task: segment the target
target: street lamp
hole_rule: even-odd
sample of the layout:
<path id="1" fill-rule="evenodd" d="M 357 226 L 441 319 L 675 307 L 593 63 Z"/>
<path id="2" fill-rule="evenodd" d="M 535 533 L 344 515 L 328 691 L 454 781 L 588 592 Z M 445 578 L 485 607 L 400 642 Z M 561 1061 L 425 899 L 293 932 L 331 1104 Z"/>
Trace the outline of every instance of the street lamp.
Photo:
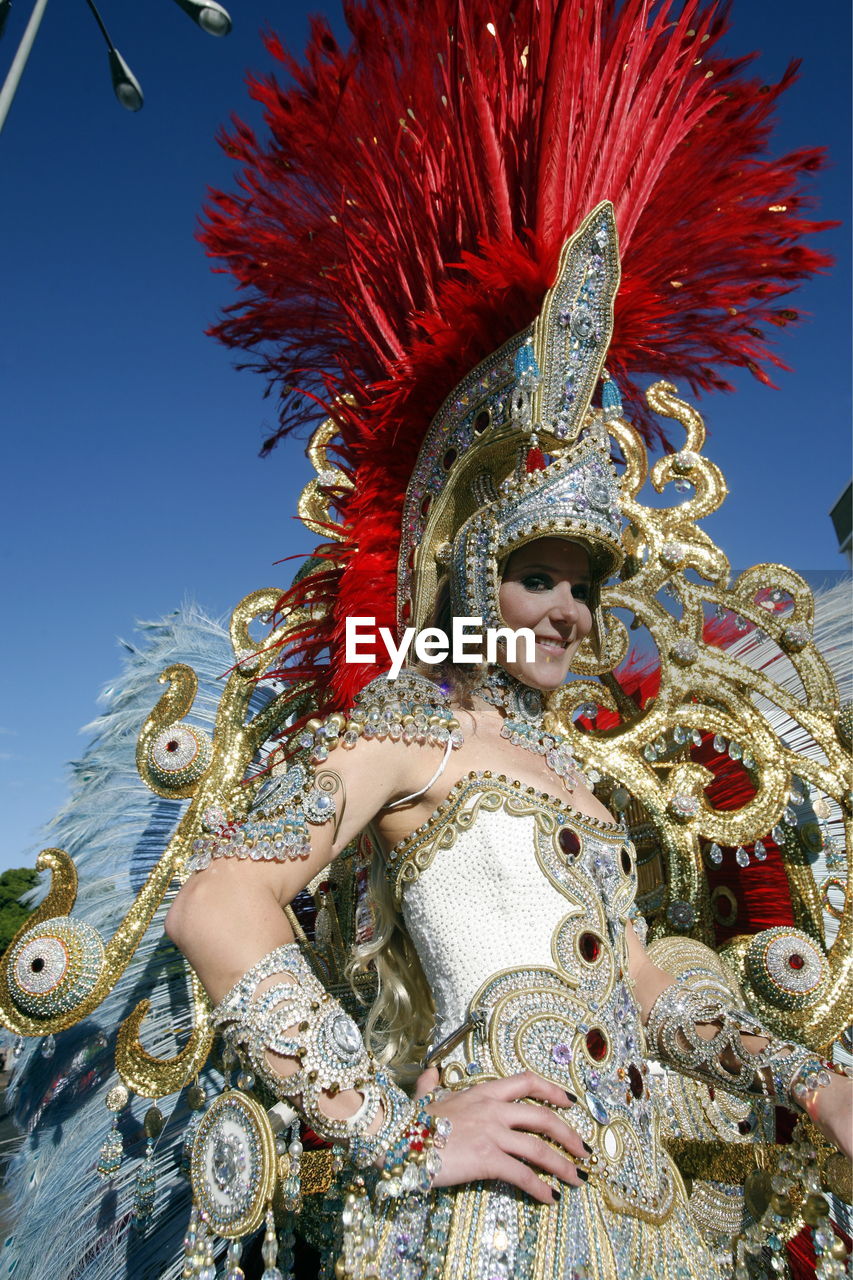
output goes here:
<path id="1" fill-rule="evenodd" d="M 131 111 L 138 111 L 142 106 L 144 101 L 141 86 L 121 54 L 114 48 L 110 48 L 108 53 L 110 69 L 115 96 L 121 105 Z"/>
<path id="2" fill-rule="evenodd" d="M 229 14 L 217 0 L 175 0 L 181 9 L 202 29 L 209 34 L 216 36 L 224 36 L 230 33 L 232 24 Z"/>
<path id="3" fill-rule="evenodd" d="M 131 111 L 138 111 L 143 105 L 142 87 L 124 58 L 114 46 L 99 12 L 92 0 L 86 0 L 107 45 L 110 70 L 115 96 L 122 106 Z M 0 92 L 0 132 L 3 127 L 45 10 L 48 0 L 35 0 L 32 12 L 22 39 Z M 206 33 L 216 36 L 224 36 L 230 32 L 232 24 L 228 11 L 216 0 L 175 0 L 182 10 Z M 0 0 L 0 36 L 3 31 L 13 0 Z"/>
<path id="4" fill-rule="evenodd" d="M 86 0 L 104 39 L 107 46 L 110 70 L 115 96 L 121 105 L 131 111 L 138 111 L 142 106 L 144 100 L 140 83 L 133 74 L 124 58 L 115 48 L 99 12 L 93 0 Z"/>

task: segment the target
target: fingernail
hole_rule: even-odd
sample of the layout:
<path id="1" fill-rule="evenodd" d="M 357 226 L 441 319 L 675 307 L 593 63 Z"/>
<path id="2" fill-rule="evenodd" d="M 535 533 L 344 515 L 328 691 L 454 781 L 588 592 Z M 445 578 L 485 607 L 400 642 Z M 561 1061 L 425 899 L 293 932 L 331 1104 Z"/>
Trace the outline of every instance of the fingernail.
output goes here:
<path id="1" fill-rule="evenodd" d="M 576 1171 L 579 1178 L 584 1182 L 588 1181 L 589 1173 L 585 1170 L 579 1167 L 576 1167 Z"/>
<path id="2" fill-rule="evenodd" d="M 571 1103 L 577 1103 L 578 1099 L 576 1095 L 570 1091 L 565 1091 L 568 1098 Z"/>
<path id="3" fill-rule="evenodd" d="M 585 1150 L 588 1154 L 592 1154 L 593 1149 L 586 1141 L 582 1140 L 582 1144 Z"/>
<path id="4" fill-rule="evenodd" d="M 561 1191 L 556 1188 L 552 1188 L 552 1194 L 555 1201 L 561 1201 Z"/>

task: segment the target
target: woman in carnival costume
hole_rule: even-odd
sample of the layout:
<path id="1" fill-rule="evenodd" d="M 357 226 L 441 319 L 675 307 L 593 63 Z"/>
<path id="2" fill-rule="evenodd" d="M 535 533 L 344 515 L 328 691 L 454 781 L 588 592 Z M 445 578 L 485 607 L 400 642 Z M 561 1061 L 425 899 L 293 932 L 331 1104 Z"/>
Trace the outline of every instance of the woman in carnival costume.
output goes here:
<path id="1" fill-rule="evenodd" d="M 142 1008 L 119 1031 L 117 1114 L 133 1090 L 155 1100 L 198 1080 L 218 1032 L 227 1087 L 196 1124 L 190 1162 L 194 1202 L 181 1273 L 213 1278 L 219 1236 L 231 1280 L 241 1278 L 241 1241 L 264 1223 L 265 1280 L 289 1270 L 294 1224 L 322 1250 L 325 1273 L 345 1276 L 746 1277 L 785 1270 L 783 1248 L 803 1216 L 814 1232 L 822 1278 L 845 1274 L 825 1195 L 832 1156 L 813 1129 L 849 1155 L 852 1087 L 829 1053 L 844 1024 L 845 931 L 829 949 L 797 913 L 716 955 L 704 853 L 729 845 L 784 868 L 792 854 L 799 803 L 843 804 L 848 730 L 830 674 L 811 642 L 812 607 L 806 585 L 782 566 L 758 566 L 730 584 L 726 558 L 697 525 L 725 496 L 721 474 L 702 455 L 703 423 L 668 382 L 655 385 L 642 405 L 633 377 L 651 365 L 696 387 L 724 386 L 715 365 L 762 362 L 773 301 L 823 260 L 800 245 L 798 174 L 815 156 L 756 161 L 773 98 L 712 52 L 723 20 L 694 3 L 681 11 L 524 4 L 498 23 L 477 3 L 349 8 L 354 48 L 345 55 L 319 23 L 304 67 L 282 57 L 296 86 L 256 83 L 273 136 L 266 149 L 241 125 L 227 143 L 245 164 L 240 195 L 216 197 L 203 237 L 250 294 L 219 327 L 226 342 L 252 348 L 283 392 L 283 434 L 296 419 L 295 384 L 329 412 L 308 450 L 319 471 L 300 501 L 300 516 L 326 540 L 287 593 L 248 596 L 231 626 L 236 657 L 212 744 L 185 720 L 195 689 L 184 667 L 140 734 L 139 770 L 157 795 L 193 797 L 187 816 L 110 945 L 76 928 L 59 850 L 48 904 L 9 949 L 7 1024 L 30 1036 L 77 1022 L 116 980 L 175 876 L 182 882 L 164 925 L 195 971 L 191 1040 L 162 1062 L 139 1044 Z M 489 661 L 432 663 L 441 637 L 392 677 L 346 657 L 347 619 L 368 619 L 393 649 L 408 635 L 474 618 L 485 632 L 531 631 L 530 651 L 500 635 Z M 801 702 L 714 636 L 708 610 L 756 619 L 807 691 Z M 633 696 L 622 674 L 629 638 L 614 609 L 628 610 L 654 637 L 661 663 L 655 698 Z M 652 413 L 677 421 L 687 440 L 653 467 L 652 484 L 692 496 L 655 509 L 637 497 L 648 471 L 644 438 L 663 435 Z M 737 1189 L 776 1141 L 775 1107 L 804 1116 L 763 1200 Z M 801 763 L 754 696 L 779 703 L 820 749 Z M 649 889 L 649 856 L 629 837 L 652 824 L 666 886 Z M 255 682 L 272 671 L 286 689 L 247 722 Z M 273 634 L 259 652 L 248 643 L 248 622 L 272 609 Z M 365 1023 L 343 990 L 344 971 L 372 1001 Z M 643 889 L 655 933 L 649 952 L 637 890 Z M 162 1117 L 147 1124 L 151 1178 Z M 617 383 L 631 391 L 636 428 L 624 416 Z M 785 203 L 791 214 L 780 230 L 768 210 Z M 56 977 L 56 938 L 71 959 Z"/>

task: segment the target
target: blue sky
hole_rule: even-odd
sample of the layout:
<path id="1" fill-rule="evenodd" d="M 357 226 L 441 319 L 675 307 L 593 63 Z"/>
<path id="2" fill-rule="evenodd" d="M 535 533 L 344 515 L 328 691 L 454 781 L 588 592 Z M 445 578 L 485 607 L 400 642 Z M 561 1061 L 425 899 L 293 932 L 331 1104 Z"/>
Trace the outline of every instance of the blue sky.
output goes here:
<path id="1" fill-rule="evenodd" d="M 96 693 L 120 668 L 116 637 L 132 633 L 134 619 L 160 617 L 188 597 L 223 615 L 249 590 L 287 580 L 273 560 L 311 547 L 311 539 L 292 518 L 297 494 L 310 473 L 295 441 L 263 461 L 256 455 L 274 415 L 256 375 L 235 372 L 230 355 L 203 333 L 232 295 L 228 278 L 213 274 L 193 234 L 206 187 L 228 185 L 232 166 L 214 143 L 216 130 L 232 111 L 251 115 L 243 84 L 245 70 L 268 65 L 257 32 L 269 22 L 296 51 L 306 42 L 308 12 L 326 11 L 339 26 L 338 6 L 267 0 L 232 0 L 233 33 L 222 41 L 205 36 L 168 0 L 133 6 L 103 0 L 103 14 L 114 40 L 144 85 L 146 107 L 133 117 L 112 98 L 104 47 L 82 0 L 52 1 L 0 141 L 2 292 L 0 324 L 0 417 L 3 441 L 2 700 L 0 704 L 0 868 L 33 863 L 38 830 L 65 796 L 64 763 L 82 751 L 79 729 L 96 714 Z M 708 397 L 702 403 L 712 434 L 707 451 L 727 475 L 732 496 L 707 526 L 736 566 L 776 559 L 805 572 L 843 569 L 827 513 L 850 477 L 850 18 L 847 0 L 829 0 L 816 9 L 788 0 L 735 0 L 730 51 L 762 50 L 761 74 L 777 79 L 791 55 L 805 60 L 801 78 L 783 101 L 774 150 L 824 143 L 833 164 L 814 184 L 822 215 L 845 224 L 821 239 L 839 260 L 834 272 L 798 291 L 794 305 L 813 314 L 809 323 L 779 334 L 779 352 L 794 368 L 772 392 L 743 375 L 736 395 Z M 29 13 L 29 0 L 17 0 L 0 48 L 0 73 L 4 75 Z"/>

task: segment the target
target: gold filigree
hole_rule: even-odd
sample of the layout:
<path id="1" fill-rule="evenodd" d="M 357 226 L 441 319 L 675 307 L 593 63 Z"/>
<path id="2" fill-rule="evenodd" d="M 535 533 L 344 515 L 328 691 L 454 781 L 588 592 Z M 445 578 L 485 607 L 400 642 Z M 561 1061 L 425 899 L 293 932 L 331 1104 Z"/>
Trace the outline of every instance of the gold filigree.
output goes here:
<path id="1" fill-rule="evenodd" d="M 236 665 L 227 673 L 218 709 L 209 766 L 197 780 L 180 788 L 161 786 L 149 768 L 151 745 L 165 729 L 178 728 L 192 710 L 198 683 L 194 670 L 180 663 L 168 667 L 159 678 L 169 686 L 145 721 L 137 743 L 137 761 L 142 779 L 158 794 L 191 799 L 175 833 L 113 937 L 103 943 L 103 956 L 96 979 L 82 999 L 52 1016 L 35 1018 L 13 1001 L 8 980 L 0 982 L 0 1019 L 15 1035 L 44 1036 L 70 1027 L 93 1012 L 119 981 L 153 919 L 172 880 L 185 877 L 185 863 L 194 841 L 204 830 L 204 813 L 212 806 L 221 806 L 237 819 L 248 811 L 258 783 L 246 780 L 247 771 L 268 738 L 298 712 L 305 687 L 296 683 L 253 716 L 248 708 L 256 683 L 246 675 L 260 676 L 275 659 L 288 634 L 308 621 L 306 609 L 290 609 L 270 632 L 262 650 L 252 641 L 250 627 L 255 619 L 268 620 L 283 594 L 280 590 L 269 588 L 252 593 L 233 610 L 230 631 Z M 195 975 L 190 973 L 189 982 L 193 1008 L 193 1026 L 186 1045 L 175 1056 L 159 1058 L 145 1050 L 140 1037 L 150 1002 L 141 1000 L 119 1028 L 115 1064 L 128 1087 L 145 1096 L 163 1098 L 180 1089 L 204 1064 L 211 1044 L 206 999 Z M 38 925 L 53 918 L 69 917 L 76 901 L 77 877 L 73 862 L 62 850 L 52 849 L 40 853 L 36 868 L 53 873 L 49 894 L 12 942 L 29 933 L 38 937 Z M 4 978 L 11 956 L 11 946 L 3 962 Z M 314 560 L 305 572 L 315 571 L 322 563 Z"/>
<path id="2" fill-rule="evenodd" d="M 159 700 L 143 725 L 137 741 L 136 760 L 138 772 L 148 787 L 158 795 L 174 798 L 185 798 L 194 794 L 198 783 L 194 781 L 181 785 L 164 785 L 153 764 L 152 758 L 158 738 L 171 729 L 178 730 L 180 721 L 191 711 L 198 689 L 198 681 L 195 672 L 186 664 L 173 664 L 160 674 L 159 683 L 168 683 L 169 687 Z"/>
<path id="3" fill-rule="evenodd" d="M 308 446 L 307 455 L 317 473 L 304 487 L 298 501 L 298 514 L 303 523 L 314 533 L 341 542 L 346 536 L 332 518 L 331 507 L 335 492 L 350 491 L 354 486 L 344 471 L 330 462 L 327 451 L 338 431 L 338 426 L 333 418 L 328 418 L 316 429 Z"/>
<path id="4" fill-rule="evenodd" d="M 781 565 L 759 564 L 732 581 L 728 559 L 696 522 L 717 510 L 727 495 L 721 471 L 700 453 L 706 436 L 701 416 L 666 383 L 657 383 L 646 393 L 650 408 L 682 425 L 686 439 L 681 451 L 649 465 L 645 445 L 632 426 L 622 419 L 607 424 L 626 462 L 622 483 L 627 561 L 622 581 L 603 589 L 603 606 L 632 615 L 631 627 L 643 627 L 655 646 L 660 667 L 660 689 L 641 709 L 606 675 L 595 689 L 597 702 L 620 715 L 620 723 L 607 731 L 582 733 L 572 722 L 579 705 L 589 701 L 590 683 L 574 680 L 554 694 L 548 711 L 586 765 L 625 787 L 657 834 L 667 884 L 652 933 L 681 927 L 705 942 L 714 941 L 714 917 L 702 856 L 703 845 L 746 846 L 767 835 L 784 814 L 795 776 L 838 805 L 851 845 L 850 756 L 839 721 L 840 699 L 828 665 L 812 642 L 815 602 L 805 581 Z M 847 1019 L 844 993 L 853 975 L 853 896 L 846 885 L 838 933 L 827 953 L 828 978 L 810 1008 L 784 1012 L 751 991 L 757 1015 L 782 1034 L 792 1035 L 816 1048 L 826 1048 L 842 1034 Z M 676 729 L 683 740 L 694 731 L 740 745 L 756 794 L 737 808 L 719 811 L 708 801 L 709 774 L 673 743 Z M 787 671 L 784 685 L 767 669 L 756 670 L 741 653 L 716 647 L 704 638 L 708 613 L 715 609 L 733 612 L 773 641 Z M 783 853 L 796 924 L 824 947 L 822 899 L 806 854 L 792 835 L 784 843 Z M 686 475 L 693 495 L 668 507 L 648 504 L 639 495 L 646 481 L 659 493 Z M 814 748 L 800 754 L 774 729 L 773 716 L 782 716 Z M 734 941 L 725 953 L 743 980 L 743 946 Z M 667 903 L 685 907 L 665 924 L 662 918 Z M 766 606 L 771 589 L 788 607 Z M 672 608 L 666 601 L 666 589 L 678 600 Z"/>
<path id="5" fill-rule="evenodd" d="M 187 1043 L 179 1053 L 170 1058 L 160 1058 L 146 1051 L 140 1041 L 141 1027 L 150 1007 L 150 1001 L 144 998 L 118 1028 L 115 1055 L 115 1066 L 125 1084 L 138 1095 L 156 1099 L 178 1092 L 205 1064 L 213 1042 L 213 1034 L 208 1021 L 209 1001 L 193 969 L 188 972 L 193 1015 L 192 1026 Z"/>

